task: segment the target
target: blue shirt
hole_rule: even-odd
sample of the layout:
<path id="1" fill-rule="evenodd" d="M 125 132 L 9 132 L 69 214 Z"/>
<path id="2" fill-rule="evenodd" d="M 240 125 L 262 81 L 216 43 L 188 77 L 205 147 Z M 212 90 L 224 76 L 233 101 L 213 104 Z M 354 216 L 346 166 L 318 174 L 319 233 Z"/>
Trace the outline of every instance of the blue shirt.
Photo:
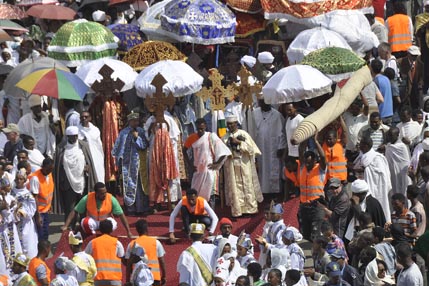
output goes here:
<path id="1" fill-rule="evenodd" d="M 393 104 L 392 91 L 390 81 L 386 76 L 379 74 L 374 78 L 374 81 L 379 89 L 384 99 L 383 103 L 379 104 L 379 110 L 381 118 L 385 118 L 388 117 L 393 116 Z"/>

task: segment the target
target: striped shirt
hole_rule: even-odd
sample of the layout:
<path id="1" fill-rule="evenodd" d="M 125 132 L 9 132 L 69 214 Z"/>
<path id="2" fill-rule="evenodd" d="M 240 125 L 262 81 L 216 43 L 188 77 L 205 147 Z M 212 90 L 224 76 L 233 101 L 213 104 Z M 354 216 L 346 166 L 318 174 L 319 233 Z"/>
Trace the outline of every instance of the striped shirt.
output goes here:
<path id="1" fill-rule="evenodd" d="M 402 213 L 398 215 L 395 210 L 393 213 L 392 211 L 391 218 L 392 223 L 397 223 L 401 225 L 403 229 L 405 234 L 411 234 L 415 232 L 417 228 L 416 219 L 416 217 L 414 213 L 409 210 L 405 208 L 404 208 Z"/>

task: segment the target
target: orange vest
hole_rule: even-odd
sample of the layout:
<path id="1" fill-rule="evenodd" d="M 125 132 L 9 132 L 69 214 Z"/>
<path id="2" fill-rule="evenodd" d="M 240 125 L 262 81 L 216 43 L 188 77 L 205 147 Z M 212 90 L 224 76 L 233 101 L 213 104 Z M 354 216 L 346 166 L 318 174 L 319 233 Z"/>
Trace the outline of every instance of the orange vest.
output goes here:
<path id="1" fill-rule="evenodd" d="M 296 160 L 298 164 L 298 168 L 296 172 L 290 172 L 285 166 L 284 171 L 284 173 L 285 177 L 292 181 L 294 184 L 294 186 L 298 187 L 299 185 L 299 173 L 300 165 L 299 160 Z"/>
<path id="2" fill-rule="evenodd" d="M 188 209 L 189 213 L 193 213 L 195 215 L 207 215 L 207 213 L 205 210 L 204 205 L 205 199 L 202 197 L 197 197 L 194 212 L 192 212 L 192 207 L 190 206 L 186 196 L 185 195 L 182 199 L 182 206 L 184 206 Z"/>
<path id="3" fill-rule="evenodd" d="M 97 209 L 96 194 L 95 192 L 90 192 L 92 193 L 88 193 L 87 198 L 86 208 L 87 210 L 87 215 L 97 221 L 101 221 L 106 219 L 111 216 L 112 208 L 112 196 L 110 193 L 106 193 L 106 197 L 102 202 L 100 208 L 101 209 Z"/>
<path id="4" fill-rule="evenodd" d="M 1 274 L 0 277 L 0 283 L 3 283 L 1 284 L 6 286 L 9 285 L 8 278 L 8 276 Z"/>
<path id="5" fill-rule="evenodd" d="M 323 144 L 323 149 L 325 154 L 328 170 L 327 168 L 327 173 L 326 180 L 333 178 L 337 178 L 342 181 L 347 180 L 347 161 L 344 154 L 344 149 L 341 143 L 336 142 L 332 148 L 328 147 L 326 143 Z"/>
<path id="6" fill-rule="evenodd" d="M 36 274 L 36 270 L 40 265 L 44 265 L 46 269 L 46 271 L 48 283 L 50 283 L 51 280 L 50 275 L 51 277 L 51 272 L 50 270 L 44 261 L 40 259 L 36 256 L 30 262 L 28 267 L 28 271 L 30 275 L 31 275 L 38 286 L 40 286 L 42 285 L 39 281 Z"/>
<path id="7" fill-rule="evenodd" d="M 33 177 L 37 177 L 39 182 L 39 192 L 36 198 L 37 200 L 38 208 L 38 212 L 41 213 L 47 213 L 51 209 L 51 205 L 53 197 L 54 189 L 54 183 L 52 173 L 48 175 L 48 180 L 46 180 L 46 176 L 42 173 L 41 169 L 38 170 L 29 175 L 29 180 Z"/>
<path id="8" fill-rule="evenodd" d="M 156 239 L 152 237 L 145 235 L 143 235 L 134 240 L 135 244 L 136 243 L 144 249 L 148 259 L 147 265 L 151 270 L 154 280 L 159 281 L 161 280 L 161 276 L 159 262 L 157 255 L 156 243 Z"/>
<path id="9" fill-rule="evenodd" d="M 122 274 L 121 259 L 117 255 L 117 243 L 118 239 L 109 235 L 105 234 L 101 236 L 92 240 L 92 255 L 95 261 L 97 268 L 97 273 L 94 279 L 94 285 L 122 285 Z M 108 282 L 104 281 L 102 284 L 102 280 L 107 280 Z M 114 282 L 119 282 L 117 284 Z"/>
<path id="10" fill-rule="evenodd" d="M 299 179 L 300 183 L 300 203 L 307 203 L 312 201 L 324 195 L 325 173 L 320 169 L 319 164 L 315 164 L 312 170 L 308 172 L 306 166 L 302 166 L 300 173 Z"/>
<path id="11" fill-rule="evenodd" d="M 410 34 L 409 19 L 407 15 L 400 14 L 396 14 L 388 18 L 388 40 L 391 45 L 392 52 L 406 51 L 412 44 L 412 34 Z"/>

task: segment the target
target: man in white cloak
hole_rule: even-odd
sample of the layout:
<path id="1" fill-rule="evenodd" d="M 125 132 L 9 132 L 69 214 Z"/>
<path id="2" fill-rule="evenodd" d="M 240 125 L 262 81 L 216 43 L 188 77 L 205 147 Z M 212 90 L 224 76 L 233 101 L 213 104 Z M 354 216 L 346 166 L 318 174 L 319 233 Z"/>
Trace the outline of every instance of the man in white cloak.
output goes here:
<path id="1" fill-rule="evenodd" d="M 168 124 L 162 123 L 162 128 L 166 128 L 168 130 L 174 154 L 176 166 L 179 176 L 169 182 L 170 200 L 172 202 L 177 202 L 182 198 L 180 182 L 179 159 L 178 148 L 181 131 L 177 123 L 169 111 L 165 110 L 164 113 L 164 118 L 167 123 Z M 150 143 L 149 150 L 148 154 L 152 154 L 154 139 L 155 118 L 152 114 L 147 120 L 144 126 L 146 138 L 148 138 Z M 151 156 L 149 156 L 149 170 L 150 166 Z"/>
<path id="2" fill-rule="evenodd" d="M 50 120 L 48 114 L 42 111 L 41 104 L 41 96 L 33 94 L 29 97 L 28 102 L 31 110 L 32 111 L 22 116 L 18 123 L 19 130 L 22 135 L 28 135 L 34 138 L 36 143 L 35 148 L 39 150 L 43 154 L 53 159 L 56 145 L 55 136 L 50 125 Z"/>
<path id="3" fill-rule="evenodd" d="M 262 193 L 280 193 L 280 185 L 281 163 L 280 159 L 286 147 L 286 138 L 284 132 L 285 121 L 281 113 L 271 107 L 271 105 L 266 104 L 262 98 L 258 102 L 260 107 L 256 108 L 253 112 L 253 115 L 255 130 L 249 130 L 249 134 L 254 138 L 256 144 L 263 154 L 257 157 L 258 172 Z"/>
<path id="4" fill-rule="evenodd" d="M 23 139 L 23 146 L 24 146 L 23 150 L 27 151 L 28 157 L 27 161 L 31 164 L 31 169 L 35 171 L 36 170 L 40 169 L 45 158 L 41 152 L 37 149 L 35 149 L 35 143 L 36 145 L 34 138 L 30 136 L 25 136 Z M 15 165 L 15 159 L 14 161 L 14 167 Z"/>
<path id="5" fill-rule="evenodd" d="M 385 156 L 390 170 L 392 187 L 392 192 L 389 197 L 395 193 L 400 193 L 406 196 L 406 192 L 408 185 L 412 183 L 410 178 L 408 176 L 408 169 L 411 163 L 410 152 L 408 146 L 402 142 L 399 138 L 400 129 L 396 127 L 391 127 L 388 132 L 386 136 L 387 142 L 385 149 Z"/>
<path id="6" fill-rule="evenodd" d="M 194 171 L 192 179 L 191 188 L 198 190 L 198 195 L 209 201 L 213 196 L 218 194 L 219 187 L 218 180 L 219 171 L 227 157 L 231 155 L 231 151 L 229 149 L 215 133 L 210 132 L 206 132 L 207 125 L 204 119 L 200 118 L 195 121 L 197 129 L 197 133 L 191 134 L 184 143 L 184 156 L 185 160 L 190 167 L 194 166 L 189 169 Z M 193 154 L 193 166 L 190 161 L 186 151 L 192 147 Z"/>
<path id="7" fill-rule="evenodd" d="M 382 207 L 387 222 L 390 222 L 391 213 L 389 204 L 388 195 L 392 188 L 390 170 L 385 156 L 372 149 L 372 140 L 368 135 L 361 138 L 359 146 L 361 153 L 355 161 L 355 168 L 358 172 L 363 169 L 363 179 L 368 183 L 371 194 L 378 200 Z"/>
<path id="8" fill-rule="evenodd" d="M 417 121 L 413 121 L 411 118 L 411 109 L 407 106 L 406 106 L 401 109 L 400 116 L 401 122 L 396 125 L 400 131 L 399 138 L 403 140 L 404 142 L 412 147 L 414 147 L 419 141 L 420 140 L 422 131 L 422 127 Z"/>
<path id="9" fill-rule="evenodd" d="M 78 127 L 79 129 L 79 135 L 78 139 L 87 142 L 89 147 L 96 174 L 97 182 L 105 183 L 105 175 L 104 154 L 103 147 L 100 135 L 100 130 L 96 126 L 91 123 L 92 118 L 90 113 L 87 111 L 83 111 L 80 116 L 81 122 Z"/>
<path id="10" fill-rule="evenodd" d="M 247 132 L 238 129 L 238 118 L 235 116 L 230 116 L 226 118 L 228 130 L 228 133 L 221 139 L 230 149 L 233 155 L 228 157 L 224 164 L 225 188 L 228 191 L 226 195 L 227 201 L 227 205 L 231 206 L 232 216 L 237 217 L 243 214 L 254 214 L 258 212 L 258 202 L 263 202 L 263 197 L 261 191 L 255 164 L 255 155 L 260 155 L 261 153 L 253 140 Z"/>

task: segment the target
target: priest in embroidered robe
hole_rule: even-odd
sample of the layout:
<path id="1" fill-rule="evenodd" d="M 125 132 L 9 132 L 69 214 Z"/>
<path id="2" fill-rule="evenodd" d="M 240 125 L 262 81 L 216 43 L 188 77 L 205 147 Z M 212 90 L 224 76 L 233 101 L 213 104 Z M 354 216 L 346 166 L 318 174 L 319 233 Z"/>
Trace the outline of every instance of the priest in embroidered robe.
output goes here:
<path id="1" fill-rule="evenodd" d="M 255 155 L 261 155 L 260 151 L 251 137 L 246 131 L 238 129 L 238 118 L 235 116 L 230 116 L 226 118 L 228 130 L 227 134 L 222 137 L 222 141 L 230 148 L 232 155 L 228 157 L 224 164 L 225 184 L 227 203 L 231 208 L 232 216 L 238 217 L 244 214 L 254 214 L 258 212 L 258 202 L 262 202 L 263 198 L 256 170 L 255 159 Z"/>
<path id="2" fill-rule="evenodd" d="M 264 99 L 258 100 L 259 107 L 253 111 L 253 119 L 255 128 L 248 130 L 249 134 L 254 138 L 255 142 L 262 154 L 256 157 L 258 168 L 258 172 L 262 193 L 280 193 L 280 185 L 281 163 L 280 159 L 287 144 L 284 131 L 285 121 L 281 113 L 264 102 Z"/>
<path id="3" fill-rule="evenodd" d="M 67 140 L 61 143 L 58 148 L 55 158 L 55 167 L 54 174 L 55 188 L 56 186 L 54 197 L 59 197 L 61 202 L 61 206 L 66 219 L 71 211 L 74 209 L 76 203 L 80 200 L 82 196 L 90 190 L 92 190 L 96 182 L 96 174 L 89 147 L 87 143 L 78 139 L 78 135 L 79 131 L 77 126 L 69 126 L 66 130 L 66 134 Z"/>
<path id="4" fill-rule="evenodd" d="M 205 228 L 204 224 L 193 223 L 195 224 L 191 224 L 191 238 L 193 242 L 192 245 L 182 252 L 177 263 L 177 272 L 179 272 L 179 285 L 185 283 L 189 286 L 207 286 L 212 285 L 213 277 L 213 267 L 216 261 L 216 253 L 217 249 L 215 245 L 211 244 L 203 244 L 202 241 L 204 237 Z"/>
<path id="5" fill-rule="evenodd" d="M 42 111 L 41 104 L 41 96 L 33 94 L 29 97 L 28 102 L 32 111 L 22 116 L 18 123 L 18 126 L 22 135 L 29 135 L 35 139 L 35 148 L 39 150 L 43 154 L 53 159 L 56 146 L 55 136 L 50 125 L 50 120 L 48 114 Z"/>
<path id="6" fill-rule="evenodd" d="M 191 188 L 198 190 L 198 195 L 212 203 L 215 195 L 218 195 L 219 185 L 218 178 L 219 174 L 219 170 L 222 166 L 227 156 L 231 156 L 231 151 L 214 132 L 206 132 L 207 125 L 204 119 L 201 118 L 196 120 L 195 124 L 197 128 L 197 132 L 190 135 L 184 143 L 184 158 L 188 165 L 194 166 L 188 169 L 194 170 L 192 178 Z M 192 148 L 193 162 L 191 163 L 186 150 Z"/>
<path id="7" fill-rule="evenodd" d="M 81 121 L 78 127 L 79 129 L 79 139 L 87 142 L 91 153 L 92 159 L 95 165 L 95 167 L 97 182 L 105 182 L 105 176 L 104 155 L 102 143 L 100 135 L 101 134 L 99 128 L 92 124 L 91 120 L 92 120 L 91 114 L 87 111 L 83 111 L 80 117 Z"/>
<path id="8" fill-rule="evenodd" d="M 127 116 L 128 122 L 128 126 L 121 130 L 112 150 L 112 155 L 115 159 L 118 167 L 122 175 L 124 202 L 126 210 L 129 214 L 142 214 L 149 211 L 148 187 L 143 186 L 147 186 L 148 176 L 147 177 L 146 156 L 144 153 L 149 145 L 146 139 L 145 133 L 143 128 L 139 127 L 140 117 L 139 113 L 132 112 Z"/>

